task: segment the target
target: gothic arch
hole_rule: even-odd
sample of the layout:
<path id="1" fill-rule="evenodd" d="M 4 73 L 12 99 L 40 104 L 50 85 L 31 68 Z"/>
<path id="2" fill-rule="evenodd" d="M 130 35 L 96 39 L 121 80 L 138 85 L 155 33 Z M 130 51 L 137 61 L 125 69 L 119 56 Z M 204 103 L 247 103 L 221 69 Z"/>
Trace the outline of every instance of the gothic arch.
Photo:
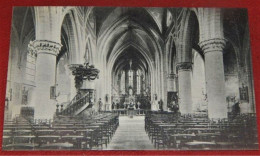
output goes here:
<path id="1" fill-rule="evenodd" d="M 176 57 L 177 51 L 175 43 L 173 39 L 171 39 L 170 44 L 168 56 L 167 58 L 169 59 L 168 62 L 168 73 L 176 73 Z"/>
<path id="2" fill-rule="evenodd" d="M 103 77 L 109 78 L 106 81 L 110 82 L 111 78 L 111 72 L 112 68 L 109 62 L 113 59 L 110 56 L 109 59 L 107 59 L 109 46 L 107 45 L 113 45 L 113 47 L 111 47 L 111 54 L 108 55 L 112 56 L 116 56 L 114 54 L 121 46 L 119 43 L 116 49 L 114 45 L 115 44 L 111 44 L 114 40 L 114 42 L 124 35 L 125 28 L 128 28 L 129 26 L 133 27 L 134 31 L 138 31 L 145 34 L 144 36 L 148 37 L 149 39 L 144 43 L 148 44 L 148 41 L 153 43 L 150 45 L 152 49 L 146 48 L 144 48 L 148 50 L 144 51 L 148 54 L 151 52 L 155 56 L 151 57 L 150 57 L 156 65 L 154 76 L 151 78 L 154 80 L 154 84 L 157 80 L 158 83 L 164 83 L 159 80 L 162 80 L 163 74 L 163 63 L 162 48 L 159 42 L 152 32 L 147 28 L 141 25 L 132 19 L 128 17 L 124 17 L 120 19 L 110 27 L 107 31 L 106 35 L 101 38 L 102 39 L 97 41 L 98 43 L 97 47 L 101 48 L 99 49 L 98 58 L 102 58 L 103 62 L 105 62 L 101 66 L 101 68 L 107 69 L 108 66 L 109 68 L 106 72 L 102 73 L 103 72 L 99 73 L 103 75 Z M 128 43 L 134 43 L 134 42 L 130 40 L 126 40 L 125 45 L 128 45 Z M 107 91 L 111 91 L 110 86 L 107 85 Z M 162 92 L 162 88 L 156 92 Z M 141 46 L 140 43 L 136 43 L 136 44 Z M 154 88 L 158 87 L 159 88 L 158 86 L 154 86 Z"/>
<path id="3" fill-rule="evenodd" d="M 10 76 L 13 75 L 11 73 L 14 68 L 15 68 L 15 69 L 19 67 L 19 61 L 18 61 L 21 56 L 19 55 L 21 55 L 19 51 L 19 47 L 15 45 L 19 45 L 20 44 L 19 41 L 19 37 L 17 32 L 14 26 L 12 24 L 11 35 L 10 45 L 9 56 L 9 61 L 7 61 L 13 64 L 10 64 L 10 68 L 8 72 L 8 76 L 10 73 Z M 10 80 L 11 78 L 12 77 L 8 77 Z"/>
<path id="4" fill-rule="evenodd" d="M 93 64 L 94 59 L 93 58 L 93 54 L 94 56 L 93 51 L 94 53 L 93 45 L 91 41 L 90 36 L 86 39 L 86 42 L 85 51 L 84 58 L 86 54 L 88 58 L 86 59 L 88 60 L 84 60 L 91 64 Z"/>
<path id="5" fill-rule="evenodd" d="M 113 56 L 115 51 L 116 52 L 122 45 L 122 44 L 126 44 L 130 42 L 132 43 L 136 43 L 134 44 L 139 45 L 146 49 L 146 51 L 150 58 L 154 60 L 155 59 L 157 50 L 156 51 L 155 47 L 150 47 L 146 41 L 150 39 L 149 37 L 145 38 L 141 37 L 143 36 L 138 35 L 138 33 L 142 33 L 142 35 L 143 35 L 147 34 L 143 31 L 139 30 L 133 30 L 131 30 L 136 32 L 134 33 L 127 33 L 127 32 L 119 38 L 115 45 L 113 47 L 112 46 L 110 51 L 108 51 L 107 55 L 107 59 L 105 60 L 109 61 Z"/>
<path id="6" fill-rule="evenodd" d="M 77 13 L 76 9 L 70 8 L 71 7 L 67 8 L 63 17 L 64 17 L 61 26 L 61 33 L 62 31 L 63 30 L 65 31 L 62 33 L 61 34 L 61 40 L 63 40 L 63 38 L 66 45 L 64 45 L 63 46 L 60 53 L 58 56 L 59 59 L 59 55 L 64 55 L 62 54 L 67 52 L 69 55 L 69 60 L 70 64 L 76 63 L 77 62 L 81 62 L 82 58 L 80 57 L 84 56 L 80 53 L 80 48 L 81 42 L 80 37 L 78 31 L 79 30 L 77 24 L 76 26 L 77 18 Z M 62 51 L 65 46 L 66 46 L 66 51 Z M 66 35 L 67 39 L 64 39 L 63 35 Z"/>
<path id="7" fill-rule="evenodd" d="M 238 54 L 235 49 L 231 42 L 227 42 L 226 46 L 223 52 L 224 71 L 225 77 L 226 96 L 228 97 L 232 96 L 233 98 L 235 95 L 236 99 L 239 99 L 239 80 L 238 75 L 239 77 L 239 69 Z"/>
<path id="8" fill-rule="evenodd" d="M 146 33 L 150 38 L 153 43 L 152 45 L 159 51 L 159 56 L 163 55 L 162 54 L 161 46 L 160 46 L 158 42 L 149 28 L 148 29 L 139 24 L 131 19 L 127 18 L 129 17 L 125 17 L 120 19 L 111 26 L 100 38 L 100 41 L 98 38 L 98 45 L 100 53 L 99 56 L 106 55 L 107 49 L 109 49 L 108 46 L 115 39 L 122 35 L 121 32 L 122 32 L 126 31 L 123 29 L 122 31 L 122 28 L 128 27 L 129 21 L 131 21 L 137 29 Z"/>
<path id="9" fill-rule="evenodd" d="M 13 11 L 14 17 L 13 15 L 12 29 L 12 33 L 14 33 L 18 41 L 17 42 L 16 47 L 17 45 L 19 50 L 18 59 L 18 64 L 19 68 L 24 66 L 23 63 L 26 62 L 27 56 L 27 48 L 30 41 L 35 39 L 35 28 L 34 13 L 34 9 L 31 7 L 15 7 Z M 20 12 L 19 16 L 18 17 L 16 11 Z M 24 14 L 20 13 L 23 12 L 24 12 Z"/>
<path id="10" fill-rule="evenodd" d="M 147 51 L 142 47 L 139 45 L 137 45 L 133 43 L 127 43 L 129 44 L 125 44 L 121 46 L 122 47 L 118 49 L 113 57 L 113 59 L 112 57 L 108 63 L 108 67 L 109 71 L 112 71 L 112 68 L 115 62 L 115 61 L 120 54 L 126 49 L 131 46 L 133 47 L 143 55 L 146 60 L 148 64 L 149 69 L 150 67 L 150 72 L 151 70 L 152 72 L 155 67 L 155 65 L 149 56 L 148 54 L 147 56 Z"/>
<path id="11" fill-rule="evenodd" d="M 97 35 L 101 37 L 111 28 L 106 26 L 113 26 L 113 23 L 117 23 L 120 19 L 127 17 L 127 18 L 131 18 L 133 20 L 140 21 L 138 22 L 142 25 L 149 25 L 150 28 L 156 32 L 158 36 L 160 36 L 159 31 L 160 33 L 160 29 L 158 23 L 155 18 L 152 14 L 147 8 L 139 9 L 135 11 L 134 12 L 134 8 L 113 8 L 113 9 L 109 14 L 106 19 L 103 23 L 98 34 L 100 35 Z M 142 12 L 138 15 L 140 16 L 131 16 L 133 14 L 137 14 L 136 11 Z M 140 18 L 144 16 L 146 17 L 144 18 Z M 126 14 L 130 14 L 130 17 L 129 15 Z"/>
<path id="12" fill-rule="evenodd" d="M 108 72 L 107 74 L 108 82 L 112 82 L 112 75 L 113 75 L 112 73 L 114 64 L 119 55 L 126 49 L 129 47 L 133 47 L 142 54 L 148 64 L 148 67 L 149 71 L 155 71 L 155 65 L 151 59 L 147 54 L 147 53 L 146 49 L 145 49 L 139 45 L 137 45 L 133 43 L 130 43 L 122 45 L 122 47 L 118 49 L 113 57 L 113 58 L 109 59 L 112 61 L 108 62 Z M 154 78 L 155 74 L 156 73 L 152 73 L 152 79 Z M 112 90 L 111 89 L 110 86 L 106 86 L 108 87 L 108 91 Z"/>
<path id="13" fill-rule="evenodd" d="M 195 12 L 190 10 L 186 10 L 184 14 L 184 16 L 182 24 L 183 25 L 181 30 L 180 41 L 178 46 L 177 57 L 177 61 L 178 63 L 185 62 L 191 62 L 192 58 L 192 48 L 194 48 L 198 47 L 200 30 L 199 29 L 199 22 L 197 16 Z"/>
<path id="14" fill-rule="evenodd" d="M 122 60 L 118 62 L 117 65 L 115 63 L 113 68 L 114 70 L 114 75 L 118 75 L 120 71 L 120 69 L 121 71 L 123 67 L 124 68 L 123 64 L 125 63 L 125 60 Z M 139 59 L 139 63 L 141 63 L 137 65 L 139 69 L 140 68 L 143 72 L 146 72 L 148 70 L 148 66 L 147 66 L 145 61 L 147 60 Z"/>

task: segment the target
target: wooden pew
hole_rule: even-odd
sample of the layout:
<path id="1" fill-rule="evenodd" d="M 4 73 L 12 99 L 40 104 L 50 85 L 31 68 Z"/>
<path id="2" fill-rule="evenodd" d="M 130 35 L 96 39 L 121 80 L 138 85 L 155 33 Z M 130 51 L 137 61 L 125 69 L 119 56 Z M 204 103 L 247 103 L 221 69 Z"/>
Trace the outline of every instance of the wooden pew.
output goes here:
<path id="1" fill-rule="evenodd" d="M 239 116 L 235 119 L 208 120 L 207 116 L 192 115 L 188 115 L 182 116 L 175 118 L 172 115 L 159 113 L 147 113 L 145 117 L 145 129 L 149 137 L 156 147 L 159 148 L 161 147 L 171 149 L 171 148 L 178 149 L 183 149 L 187 148 L 194 149 L 241 149 L 256 149 L 258 144 L 257 136 L 256 121 L 255 115 L 243 115 Z"/>
<path id="2" fill-rule="evenodd" d="M 92 149 L 101 146 L 103 149 L 103 145 L 107 145 L 111 139 L 117 128 L 119 124 L 118 115 L 113 114 L 109 113 L 110 114 L 102 114 L 98 115 L 93 118 L 85 120 L 67 120 L 64 122 L 60 122 L 61 120 L 47 124 L 45 123 L 38 123 L 14 122 L 8 122 L 4 128 L 3 145 L 3 149 L 12 149 L 10 150 L 25 149 L 41 150 L 50 149 Z M 24 144 L 24 147 L 21 145 Z"/>

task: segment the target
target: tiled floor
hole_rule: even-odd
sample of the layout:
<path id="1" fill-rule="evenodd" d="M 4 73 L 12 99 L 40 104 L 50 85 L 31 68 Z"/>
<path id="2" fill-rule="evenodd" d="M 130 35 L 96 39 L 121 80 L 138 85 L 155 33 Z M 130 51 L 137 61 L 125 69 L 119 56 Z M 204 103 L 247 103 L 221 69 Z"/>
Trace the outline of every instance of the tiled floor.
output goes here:
<path id="1" fill-rule="evenodd" d="M 129 116 L 120 116 L 119 119 L 119 126 L 116 132 L 108 146 L 109 147 L 105 150 L 150 150 L 154 149 L 153 145 L 149 139 L 148 136 L 145 131 L 144 126 L 144 116 L 135 116 L 132 118 L 127 117 Z"/>

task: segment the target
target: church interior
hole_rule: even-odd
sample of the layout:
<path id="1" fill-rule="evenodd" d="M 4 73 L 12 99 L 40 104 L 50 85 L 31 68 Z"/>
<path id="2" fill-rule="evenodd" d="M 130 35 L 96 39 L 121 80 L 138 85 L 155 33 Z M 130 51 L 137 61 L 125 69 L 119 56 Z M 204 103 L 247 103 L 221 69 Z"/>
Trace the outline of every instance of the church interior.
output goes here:
<path id="1" fill-rule="evenodd" d="M 102 7 L 49 7 L 14 7 L 12 20 L 5 105 L 5 112 L 2 150 L 9 150 L 115 150 L 148 150 L 164 149 L 169 150 L 258 149 L 258 143 L 250 44 L 247 9 L 195 8 L 162 8 Z"/>

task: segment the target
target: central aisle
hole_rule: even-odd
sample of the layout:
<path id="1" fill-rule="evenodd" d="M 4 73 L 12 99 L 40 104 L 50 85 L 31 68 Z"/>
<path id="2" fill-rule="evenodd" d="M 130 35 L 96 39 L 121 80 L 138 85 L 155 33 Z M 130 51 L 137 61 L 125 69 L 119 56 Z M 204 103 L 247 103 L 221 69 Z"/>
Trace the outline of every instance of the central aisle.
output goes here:
<path id="1" fill-rule="evenodd" d="M 127 117 L 129 116 L 120 116 L 119 119 L 119 126 L 115 133 L 116 134 L 112 137 L 112 141 L 109 144 L 107 150 L 150 150 L 155 149 L 148 136 L 145 131 L 144 127 L 145 123 L 144 122 L 144 116 L 135 116 L 132 118 Z"/>

